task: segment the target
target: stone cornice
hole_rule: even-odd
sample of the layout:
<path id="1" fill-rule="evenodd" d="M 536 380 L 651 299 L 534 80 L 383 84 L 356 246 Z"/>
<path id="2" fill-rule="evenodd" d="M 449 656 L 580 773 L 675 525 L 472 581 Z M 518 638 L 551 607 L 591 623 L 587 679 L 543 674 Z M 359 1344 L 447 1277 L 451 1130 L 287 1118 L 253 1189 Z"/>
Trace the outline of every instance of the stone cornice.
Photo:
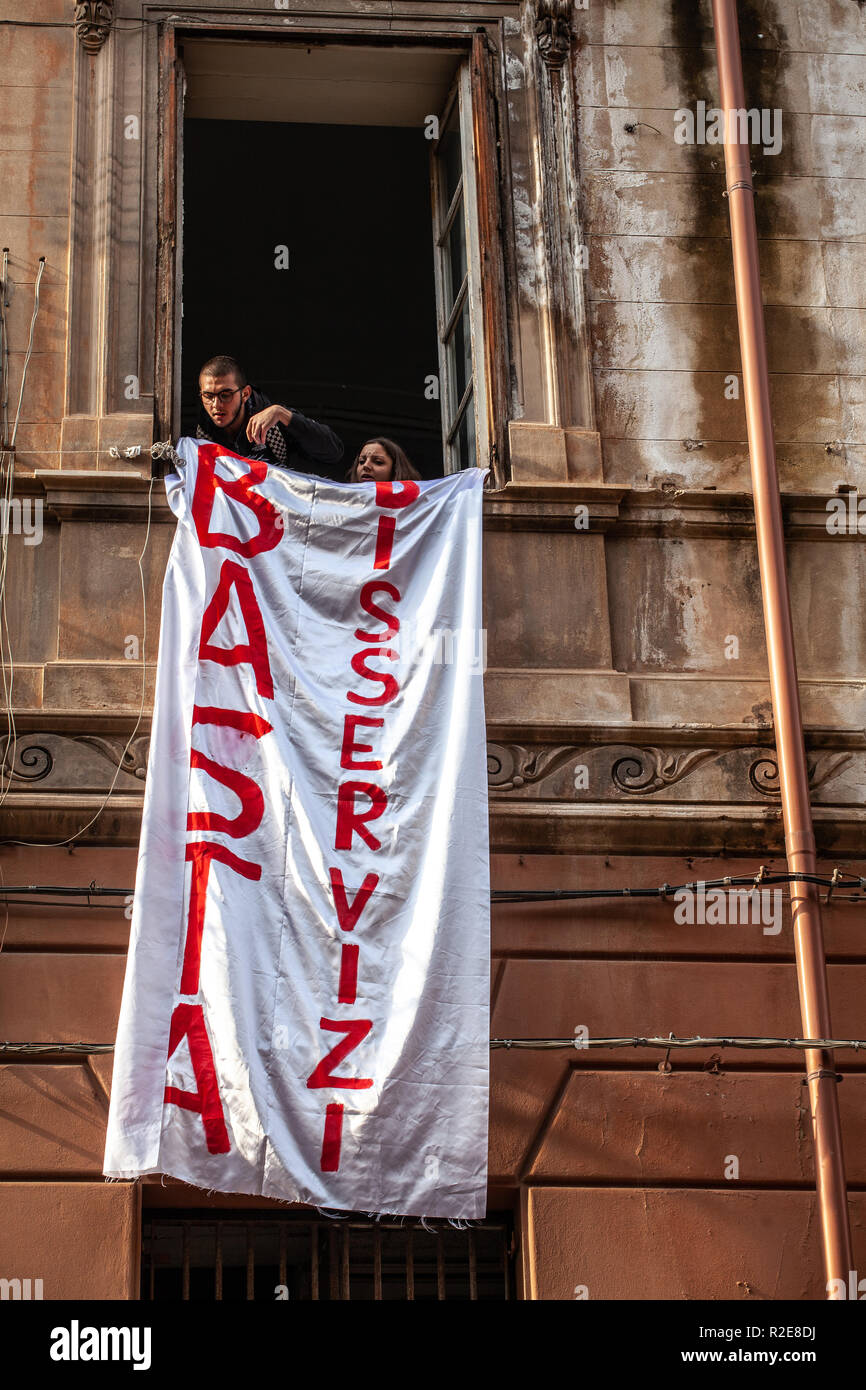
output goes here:
<path id="1" fill-rule="evenodd" d="M 737 852 L 755 856 L 784 854 L 784 838 L 780 806 L 711 806 L 630 804 L 627 811 L 613 803 L 561 804 L 490 798 L 490 853 L 654 853 Z M 10 794 L 0 809 L 0 843 L 8 838 L 17 841 L 51 842 L 74 836 L 98 811 L 104 796 L 50 797 Z M 842 816 L 837 807 L 813 807 L 813 820 L 818 854 L 862 858 L 866 835 L 866 809 L 848 807 Z M 141 824 L 141 798 L 115 792 L 91 828 L 76 840 L 79 845 L 137 846 Z"/>
<path id="2" fill-rule="evenodd" d="M 493 801 L 490 808 L 491 853 L 660 853 L 733 852 L 755 856 L 784 854 L 785 845 L 780 807 L 631 805 L 627 815 L 611 804 L 557 805 L 519 801 L 508 803 Z M 813 823 L 818 854 L 862 857 L 866 834 L 866 810 L 847 807 L 843 818 L 835 807 L 813 807 Z"/>
<path id="3" fill-rule="evenodd" d="M 156 479 L 151 490 L 151 476 L 132 470 L 60 470 L 36 470 L 32 477 L 43 493 L 47 514 L 59 521 L 94 521 L 144 519 L 147 513 L 149 496 L 154 521 L 173 521 L 174 517 L 166 498 L 164 484 Z"/>
<path id="4" fill-rule="evenodd" d="M 771 729 L 726 728 L 719 729 L 587 724 L 532 739 L 526 728 L 490 731 L 487 748 L 492 845 L 495 851 L 518 847 L 528 852 L 610 849 L 732 849 L 765 852 L 783 849 L 778 773 Z M 12 773 L 0 812 L 0 838 L 58 840 L 77 833 L 100 809 L 114 778 L 114 792 L 82 842 L 136 844 L 139 832 L 149 738 L 149 721 L 143 721 L 130 742 L 136 720 L 126 716 L 65 716 L 33 711 L 16 719 L 18 735 Z M 861 853 L 866 815 L 863 792 L 866 781 L 866 733 L 817 728 L 807 732 L 807 756 L 816 832 L 822 850 Z M 114 777 L 123 750 L 124 765 Z"/>
<path id="5" fill-rule="evenodd" d="M 501 742 L 516 741 L 539 743 L 567 740 L 575 745 L 612 743 L 650 744 L 661 743 L 678 747 L 694 747 L 707 741 L 718 748 L 757 746 L 772 747 L 775 741 L 773 727 L 741 724 L 716 725 L 704 722 L 676 726 L 634 721 L 612 722 L 577 721 L 554 723 L 504 723 L 487 720 L 488 739 Z M 138 723 L 138 733 L 149 733 L 152 717 L 148 711 L 139 720 L 136 711 L 89 711 L 43 708 L 19 708 L 14 712 L 17 735 L 34 732 L 128 737 Z M 805 731 L 807 748 L 866 749 L 866 730 L 807 724 Z"/>
<path id="6" fill-rule="evenodd" d="M 623 484 L 545 481 L 536 483 L 508 483 L 504 488 L 483 492 L 484 530 L 575 532 L 579 535 L 605 533 L 615 536 L 753 537 L 756 531 L 751 493 L 677 488 L 658 490 L 631 489 Z M 150 476 L 138 471 L 36 470 L 31 477 L 16 476 L 16 495 L 43 496 L 48 516 L 59 521 L 143 520 L 147 513 Z M 787 538 L 853 543 L 865 538 L 855 533 L 838 535 L 827 532 L 827 493 L 787 492 L 781 498 Z M 154 481 L 151 497 L 153 523 L 173 523 L 174 516 L 167 502 L 162 480 Z M 576 527 L 577 507 L 587 508 L 585 522 Z"/>
<path id="7" fill-rule="evenodd" d="M 484 529 L 575 531 L 576 506 L 587 507 L 587 525 L 578 527 L 578 534 L 602 532 L 618 536 L 651 536 L 738 537 L 755 535 L 754 505 L 751 493 L 679 488 L 659 490 L 635 489 L 616 484 L 582 484 L 573 480 L 560 483 L 510 483 L 501 489 L 484 493 Z M 806 538 L 819 541 L 862 540 L 857 534 L 832 535 L 827 528 L 827 503 L 830 493 L 786 492 L 781 497 L 786 536 L 790 539 Z"/>

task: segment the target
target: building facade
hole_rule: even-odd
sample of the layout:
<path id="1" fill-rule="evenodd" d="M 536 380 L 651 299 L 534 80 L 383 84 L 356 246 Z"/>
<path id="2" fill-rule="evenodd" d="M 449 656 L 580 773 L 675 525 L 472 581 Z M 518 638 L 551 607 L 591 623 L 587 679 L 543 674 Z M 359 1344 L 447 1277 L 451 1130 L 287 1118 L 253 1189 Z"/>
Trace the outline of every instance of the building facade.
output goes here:
<path id="1" fill-rule="evenodd" d="M 380 431 L 408 440 L 427 472 L 489 464 L 495 485 L 484 503 L 486 670 L 492 884 L 496 893 L 650 888 L 786 869 L 748 454 L 722 148 L 712 135 L 719 94 L 709 0 L 310 0 L 209 4 L 6 2 L 1 5 L 0 232 L 4 253 L 4 700 L 8 722 L 0 815 L 5 926 L 0 962 L 2 1037 L 44 1048 L 5 1054 L 0 1071 L 0 1277 L 41 1279 L 44 1298 L 143 1298 L 195 1281 L 198 1221 L 266 1222 L 276 1204 L 213 1196 L 170 1182 L 104 1183 L 101 1174 L 111 1052 L 65 1053 L 59 1045 L 112 1043 L 122 987 L 145 773 L 162 579 L 174 523 L 145 449 L 192 427 L 197 362 L 238 342 L 275 400 L 290 392 L 354 446 Z M 508 1265 L 501 1287 L 487 1271 L 484 1296 L 541 1299 L 811 1299 L 825 1296 L 802 1052 L 576 1048 L 492 1050 L 489 1217 L 505 1243 L 468 1259 Z M 866 632 L 862 619 L 866 475 L 866 195 L 860 169 L 866 134 L 866 14 L 844 0 L 739 4 L 747 100 L 756 115 L 752 161 L 787 557 L 819 872 L 864 875 Z M 763 916 L 684 911 L 671 897 L 493 901 L 493 1039 L 798 1036 L 801 1032 L 788 897 L 765 888 Z M 835 1038 L 864 1037 L 864 911 L 844 885 L 822 906 Z M 836 1053 L 855 1260 L 866 1268 L 866 1077 L 858 1053 Z M 161 1221 L 178 1286 L 147 1262 Z M 331 1264 L 330 1296 L 347 1293 Z"/>

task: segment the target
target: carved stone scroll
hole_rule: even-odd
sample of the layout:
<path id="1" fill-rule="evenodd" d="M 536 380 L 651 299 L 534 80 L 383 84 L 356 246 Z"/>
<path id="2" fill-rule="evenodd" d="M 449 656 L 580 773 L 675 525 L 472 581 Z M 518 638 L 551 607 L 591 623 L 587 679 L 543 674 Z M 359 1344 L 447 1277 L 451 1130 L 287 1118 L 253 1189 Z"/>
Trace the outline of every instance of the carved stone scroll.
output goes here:
<path id="1" fill-rule="evenodd" d="M 87 53 L 93 55 L 99 53 L 109 35 L 114 15 L 114 7 L 111 0 L 85 0 L 85 3 L 75 3 L 74 25 L 78 39 Z"/>

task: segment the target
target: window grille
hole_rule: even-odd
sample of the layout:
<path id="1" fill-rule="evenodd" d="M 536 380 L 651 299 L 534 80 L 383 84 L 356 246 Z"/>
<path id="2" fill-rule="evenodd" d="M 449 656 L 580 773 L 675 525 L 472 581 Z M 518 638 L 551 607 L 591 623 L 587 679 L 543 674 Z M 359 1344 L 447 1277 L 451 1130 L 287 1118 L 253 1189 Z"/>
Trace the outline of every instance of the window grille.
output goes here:
<path id="1" fill-rule="evenodd" d="M 460 1231 L 446 1222 L 421 1222 L 413 1218 L 376 1221 L 359 1218 L 310 1218 L 306 1213 L 275 1215 L 271 1212 L 215 1213 L 151 1213 L 143 1221 L 141 1298 L 145 1301 L 189 1301 L 362 1300 L 500 1300 L 514 1298 L 510 1223 L 505 1218 L 483 1221 Z"/>

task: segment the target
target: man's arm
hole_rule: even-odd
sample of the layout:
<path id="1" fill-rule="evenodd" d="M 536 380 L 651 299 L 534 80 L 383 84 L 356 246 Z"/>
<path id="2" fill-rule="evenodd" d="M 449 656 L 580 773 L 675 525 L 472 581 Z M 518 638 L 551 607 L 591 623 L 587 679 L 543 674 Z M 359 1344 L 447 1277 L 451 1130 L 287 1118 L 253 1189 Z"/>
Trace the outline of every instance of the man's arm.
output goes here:
<path id="1" fill-rule="evenodd" d="M 272 404 L 251 416 L 247 426 L 247 437 L 254 443 L 263 443 L 268 431 L 275 426 L 279 427 L 290 448 L 300 452 L 311 461 L 325 465 L 334 465 L 340 461 L 344 453 L 344 446 L 338 436 L 328 427 L 306 417 L 298 411 L 276 404 Z"/>
<path id="2" fill-rule="evenodd" d="M 326 426 L 305 416 L 295 409 L 287 411 L 288 421 L 280 421 L 280 428 L 290 444 L 312 461 L 326 466 L 338 464 L 344 455 L 344 445 L 335 432 Z"/>

